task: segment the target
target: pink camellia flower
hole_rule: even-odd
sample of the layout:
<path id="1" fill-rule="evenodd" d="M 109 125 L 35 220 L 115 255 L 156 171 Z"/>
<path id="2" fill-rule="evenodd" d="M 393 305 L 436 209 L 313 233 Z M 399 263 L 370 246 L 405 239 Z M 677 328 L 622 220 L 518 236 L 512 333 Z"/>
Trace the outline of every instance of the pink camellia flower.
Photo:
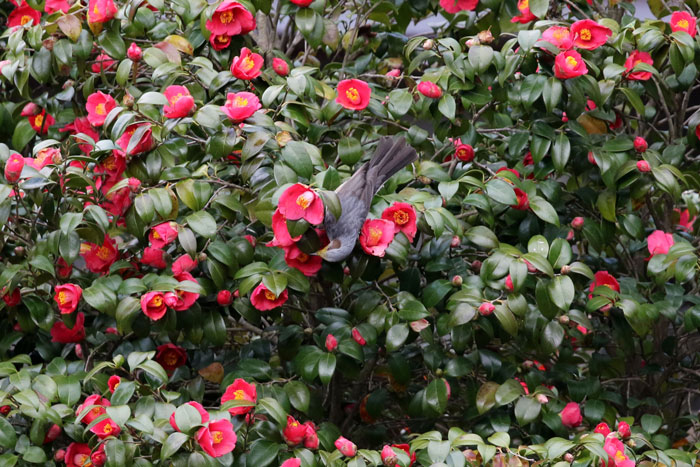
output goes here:
<path id="1" fill-rule="evenodd" d="M 338 345 L 338 342 L 334 335 L 329 333 L 326 337 L 325 344 L 326 349 L 330 352 L 332 352 L 336 349 Z"/>
<path id="2" fill-rule="evenodd" d="M 20 176 L 25 164 L 24 158 L 18 153 L 12 153 L 8 159 L 5 165 L 4 175 L 8 183 L 15 183 L 19 180 Z"/>
<path id="3" fill-rule="evenodd" d="M 152 148 L 153 144 L 151 125 L 152 124 L 144 122 L 145 123 L 137 123 L 128 126 L 123 134 L 116 142 L 127 155 L 137 155 L 148 151 Z M 135 142 L 133 141 L 135 137 L 139 138 Z M 129 151 L 129 146 L 134 146 L 130 149 Z"/>
<path id="4" fill-rule="evenodd" d="M 436 84 L 432 82 L 428 81 L 421 81 L 417 86 L 417 90 L 426 97 L 433 99 L 439 99 L 442 95 L 442 91 L 440 87 Z"/>
<path id="5" fill-rule="evenodd" d="M 22 3 L 9 14 L 7 18 L 7 26 L 10 28 L 27 25 L 31 23 L 32 27 L 40 24 L 41 17 L 41 13 L 31 7 L 23 0 Z"/>
<path id="6" fill-rule="evenodd" d="M 112 19 L 117 13 L 118 9 L 113 0 L 89 0 L 87 13 L 88 23 L 104 23 Z"/>
<path id="7" fill-rule="evenodd" d="M 305 185 L 297 183 L 287 188 L 280 197 L 279 202 L 279 211 L 286 219 L 293 220 L 303 219 L 314 226 L 323 223 L 324 213 L 324 206 L 322 201 L 316 192 L 309 187 Z"/>
<path id="8" fill-rule="evenodd" d="M 250 117 L 258 110 L 262 107 L 258 98 L 256 95 L 249 92 L 245 92 L 232 93 L 228 93 L 225 105 L 220 107 L 221 109 L 233 123 L 239 123 Z"/>
<path id="9" fill-rule="evenodd" d="M 59 11 L 66 13 L 70 8 L 70 3 L 66 0 L 47 0 L 44 7 L 44 11 L 48 14 L 52 14 Z"/>
<path id="10" fill-rule="evenodd" d="M 101 53 L 96 57 L 94 62 L 91 67 L 91 71 L 94 73 L 99 73 L 103 71 L 106 71 L 112 68 L 116 63 L 110 56 L 104 53 Z"/>
<path id="11" fill-rule="evenodd" d="M 199 297 L 198 293 L 191 292 L 179 289 L 172 293 L 173 300 L 169 302 L 167 293 L 165 297 L 166 304 L 176 311 L 183 311 L 189 309 L 196 301 Z M 180 282 L 188 281 L 198 283 L 198 282 L 189 272 L 184 272 L 174 276 L 174 278 Z"/>
<path id="12" fill-rule="evenodd" d="M 637 136 L 634 140 L 633 145 L 636 152 L 641 153 L 645 152 L 648 148 L 648 144 L 646 140 L 642 137 L 641 136 Z"/>
<path id="13" fill-rule="evenodd" d="M 99 394 L 94 394 L 89 396 L 88 396 L 82 404 L 77 407 L 75 415 L 78 419 L 79 417 L 81 422 L 87 425 L 102 415 L 106 413 L 105 407 L 109 407 L 111 405 L 109 400 L 100 396 Z"/>
<path id="14" fill-rule="evenodd" d="M 164 252 L 162 249 L 150 247 L 144 248 L 142 257 L 140 261 L 142 264 L 150 266 L 161 269 L 166 267 L 164 256 Z"/>
<path id="15" fill-rule="evenodd" d="M 235 406 L 228 409 L 229 413 L 234 416 L 247 414 L 252 410 L 254 405 L 257 401 L 257 392 L 255 384 L 246 382 L 244 379 L 238 378 L 232 384 L 228 386 L 221 398 L 221 404 L 231 400 L 252 402 L 253 406 Z"/>
<path id="16" fill-rule="evenodd" d="M 394 226 L 394 234 L 401 232 L 408 238 L 409 242 L 413 242 L 417 231 L 416 215 L 414 207 L 410 203 L 396 202 L 394 204 L 383 211 L 381 218 L 393 222 Z"/>
<path id="17" fill-rule="evenodd" d="M 473 147 L 470 145 L 461 143 L 461 140 L 457 140 L 459 144 L 456 144 L 455 157 L 459 160 L 465 162 L 470 162 L 474 159 L 475 153 Z"/>
<path id="18" fill-rule="evenodd" d="M 58 304 L 60 313 L 63 314 L 69 314 L 75 311 L 80 301 L 82 294 L 82 289 L 80 286 L 73 284 L 62 284 L 64 285 L 59 285 L 54 288 L 55 292 L 54 300 Z"/>
<path id="19" fill-rule="evenodd" d="M 34 116 L 27 117 L 31 127 L 39 134 L 46 134 L 51 126 L 55 125 L 55 121 L 54 117 L 47 113 L 45 109 L 42 112 Z"/>
<path id="20" fill-rule="evenodd" d="M 667 254 L 670 249 L 675 243 L 672 234 L 663 232 L 662 230 L 656 230 L 647 237 L 648 249 L 652 257 L 658 254 Z"/>
<path id="21" fill-rule="evenodd" d="M 312 0 L 290 0 L 290 2 L 298 6 L 303 7 L 307 7 L 314 1 Z"/>
<path id="22" fill-rule="evenodd" d="M 648 71 L 632 71 L 638 64 L 642 63 L 653 66 L 653 60 L 648 52 L 634 51 L 627 58 L 624 65 L 626 70 L 625 74 L 627 79 L 645 81 L 651 79 L 652 73 Z"/>
<path id="23" fill-rule="evenodd" d="M 410 321 L 409 325 L 413 331 L 419 333 L 424 329 L 425 329 L 430 326 L 430 322 L 425 319 L 418 319 L 420 320 Z"/>
<path id="24" fill-rule="evenodd" d="M 393 222 L 385 219 L 369 219 L 365 221 L 360 234 L 360 245 L 366 253 L 374 256 L 383 257 L 387 248 L 394 238 L 394 232 L 395 226 Z"/>
<path id="25" fill-rule="evenodd" d="M 603 467 L 635 467 L 635 462 L 629 459 L 625 452 L 624 444 L 615 436 L 607 436 L 605 440 L 604 447 L 605 452 L 608 454 L 608 460 L 607 464 L 603 463 Z"/>
<path id="26" fill-rule="evenodd" d="M 651 167 L 649 163 L 645 160 L 639 160 L 641 161 L 637 161 L 636 166 L 639 171 L 644 173 L 649 172 L 651 171 Z"/>
<path id="27" fill-rule="evenodd" d="M 597 433 L 601 434 L 605 437 L 607 437 L 607 435 L 611 433 L 611 430 L 607 423 L 603 422 L 600 422 L 595 428 L 593 433 Z"/>
<path id="28" fill-rule="evenodd" d="M 688 33 L 691 37 L 695 37 L 697 33 L 696 18 L 686 11 L 676 11 L 672 13 L 670 21 L 671 30 L 674 32 L 682 31 Z"/>
<path id="29" fill-rule="evenodd" d="M 272 227 L 274 236 L 272 241 L 266 244 L 266 246 L 288 247 L 292 245 L 302 237 L 299 236 L 292 238 L 287 228 L 285 216 L 280 211 L 279 206 L 272 215 Z"/>
<path id="30" fill-rule="evenodd" d="M 224 0 L 216 9 L 212 16 L 212 19 L 207 21 L 205 27 L 210 31 L 212 35 L 222 36 L 227 36 L 244 35 L 254 30 L 256 26 L 256 22 L 254 16 L 243 5 L 233 0 Z"/>
<path id="31" fill-rule="evenodd" d="M 279 466 L 282 467 L 300 467 L 301 463 L 301 459 L 294 457 L 286 460 Z"/>
<path id="32" fill-rule="evenodd" d="M 62 160 L 62 156 L 60 150 L 56 148 L 44 148 L 37 152 L 36 158 L 25 158 L 26 165 L 30 166 L 38 170 L 40 170 L 45 167 L 52 164 L 59 164 Z"/>
<path id="33" fill-rule="evenodd" d="M 221 306 L 226 306 L 230 305 L 233 301 L 233 298 L 231 292 L 227 290 L 220 290 L 217 294 L 217 303 Z"/>
<path id="34" fill-rule="evenodd" d="M 290 414 L 287 418 L 287 423 L 285 427 L 282 432 L 284 439 L 287 444 L 291 446 L 295 446 L 303 442 L 306 432 L 306 426 L 300 423 L 293 417 Z"/>
<path id="35" fill-rule="evenodd" d="M 278 297 L 261 282 L 251 294 L 251 304 L 257 309 L 261 311 L 267 311 L 278 307 L 284 304 L 288 298 L 288 291 L 285 289 Z"/>
<path id="36" fill-rule="evenodd" d="M 201 424 L 205 424 L 209 421 L 210 417 L 208 412 L 204 408 L 201 404 L 195 401 L 190 401 L 185 404 L 190 406 L 196 409 L 200 416 Z M 177 431 L 181 431 L 178 426 L 176 422 L 175 415 L 174 411 L 169 418 L 169 422 L 172 428 Z"/>
<path id="37" fill-rule="evenodd" d="M 182 118 L 187 116 L 191 113 L 195 106 L 194 100 L 189 91 L 185 86 L 174 85 L 166 87 L 164 94 L 169 104 L 164 106 L 163 110 L 165 118 Z"/>
<path id="38" fill-rule="evenodd" d="M 273 60 L 272 67 L 276 74 L 283 77 L 287 76 L 289 73 L 289 66 L 286 60 L 279 58 L 275 57 Z"/>
<path id="39" fill-rule="evenodd" d="M 264 60 L 261 55 L 251 52 L 247 47 L 243 47 L 239 56 L 234 57 L 231 65 L 230 70 L 234 77 L 243 80 L 251 80 L 258 77 L 264 64 Z"/>
<path id="40" fill-rule="evenodd" d="M 231 43 L 231 36 L 225 35 L 219 35 L 211 34 L 209 40 L 211 45 L 214 50 L 223 50 L 229 47 Z"/>
<path id="41" fill-rule="evenodd" d="M 190 272 L 195 269 L 197 265 L 197 261 L 192 259 L 188 254 L 183 254 L 178 258 L 174 261 L 171 267 L 173 275 L 179 275 L 184 272 Z"/>
<path id="42" fill-rule="evenodd" d="M 143 55 L 142 49 L 136 43 L 132 43 L 129 47 L 127 51 L 127 57 L 134 62 L 138 62 L 142 59 Z"/>
<path id="43" fill-rule="evenodd" d="M 110 436 L 118 436 L 121 430 L 120 426 L 116 422 L 110 418 L 106 418 L 96 424 L 90 428 L 91 432 L 97 435 L 97 438 L 104 439 Z"/>
<path id="44" fill-rule="evenodd" d="M 61 320 L 55 321 L 51 329 L 52 342 L 63 343 L 61 344 L 75 343 L 79 343 L 85 338 L 86 334 L 84 327 L 84 322 L 85 318 L 84 313 L 80 312 L 76 314 L 76 320 L 74 326 L 70 328 Z"/>
<path id="45" fill-rule="evenodd" d="M 568 428 L 574 428 L 579 426 L 582 421 L 582 417 L 579 404 L 573 402 L 569 402 L 565 407 L 560 414 L 563 425 Z"/>
<path id="46" fill-rule="evenodd" d="M 583 217 L 576 217 L 572 220 L 571 225 L 574 229 L 578 230 L 582 229 L 585 221 Z"/>
<path id="47" fill-rule="evenodd" d="M 285 253 L 285 261 L 287 265 L 296 269 L 303 273 L 305 276 L 310 277 L 316 275 L 321 268 L 323 260 L 319 255 L 309 255 L 304 252 L 294 244 L 284 247 Z"/>
<path id="48" fill-rule="evenodd" d="M 213 457 L 220 457 L 231 452 L 236 447 L 237 438 L 231 422 L 225 419 L 221 419 L 216 421 L 210 422 L 207 426 L 200 428 L 195 436 L 195 438 L 202 449 L 208 454 Z"/>
<path id="49" fill-rule="evenodd" d="M 366 341 L 360 332 L 357 328 L 353 328 L 351 332 L 352 338 L 361 346 L 362 346 L 366 345 Z"/>
<path id="50" fill-rule="evenodd" d="M 369 105 L 371 93 L 371 89 L 367 83 L 361 80 L 355 79 L 349 79 L 338 82 L 337 91 L 336 103 L 347 109 L 354 110 L 363 110 Z"/>
<path id="51" fill-rule="evenodd" d="M 155 321 L 161 319 L 167 311 L 167 305 L 166 305 L 163 293 L 158 291 L 152 291 L 141 296 L 140 300 L 141 308 L 144 314 Z"/>
<path id="52" fill-rule="evenodd" d="M 606 43 L 608 38 L 612 35 L 612 31 L 608 28 L 599 24 L 593 20 L 587 19 L 574 22 L 570 30 L 573 37 L 573 45 L 576 47 L 587 50 L 592 50 L 597 48 Z"/>
<path id="53" fill-rule="evenodd" d="M 344 456 L 349 457 L 353 457 L 357 454 L 357 449 L 356 445 L 346 438 L 341 436 L 335 441 L 334 445 Z"/>
<path id="54" fill-rule="evenodd" d="M 93 272 L 104 275 L 108 273 L 110 266 L 118 259 L 118 251 L 116 247 L 116 242 L 109 235 L 105 235 L 104 241 L 102 245 L 93 244 L 88 242 L 81 244 L 80 253 L 84 260 L 88 269 Z"/>
<path id="55" fill-rule="evenodd" d="M 560 79 L 568 79 L 580 76 L 588 73 L 588 70 L 584 60 L 579 53 L 573 50 L 562 52 L 555 57 L 555 63 L 554 68 L 555 76 Z"/>
<path id="56" fill-rule="evenodd" d="M 66 467 L 76 467 L 89 466 L 91 462 L 91 458 L 90 458 L 92 450 L 88 444 L 82 443 L 72 442 L 66 449 L 62 460 L 65 461 Z"/>
<path id="57" fill-rule="evenodd" d="M 517 204 L 510 206 L 514 209 L 519 210 L 529 210 L 529 199 L 527 194 L 522 190 L 518 188 L 514 189 L 517 201 Z"/>
<path id="58" fill-rule="evenodd" d="M 440 6 L 448 13 L 453 14 L 457 13 L 461 11 L 471 11 L 475 9 L 478 3 L 478 0 L 440 0 Z"/>
<path id="59" fill-rule="evenodd" d="M 627 422 L 623 421 L 619 421 L 621 422 L 618 422 L 617 431 L 622 438 L 625 439 L 630 437 L 631 435 L 631 431 L 630 426 Z"/>
<path id="60" fill-rule="evenodd" d="M 99 91 L 93 93 L 87 98 L 86 107 L 88 114 L 87 118 L 90 124 L 96 127 L 102 126 L 104 123 L 107 116 L 117 105 L 115 100 L 110 96 Z"/>
<path id="61" fill-rule="evenodd" d="M 495 306 L 490 302 L 484 302 L 479 306 L 478 310 L 479 312 L 482 316 L 487 316 L 491 314 L 492 314 L 495 309 Z"/>
<path id="62" fill-rule="evenodd" d="M 529 0 L 518 0 L 517 7 L 521 14 L 511 18 L 511 23 L 518 23 L 525 24 L 534 20 L 538 18 L 530 11 L 529 5 Z"/>
<path id="63" fill-rule="evenodd" d="M 149 234 L 149 240 L 153 248 L 161 248 L 173 242 L 178 237 L 178 225 L 174 222 L 171 221 L 162 223 L 152 228 Z"/>
<path id="64" fill-rule="evenodd" d="M 514 286 L 511 275 L 509 274 L 508 274 L 505 280 L 504 284 L 507 291 L 512 292 L 514 291 Z"/>
<path id="65" fill-rule="evenodd" d="M 389 77 L 390 78 L 398 78 L 401 74 L 401 70 L 397 68 L 394 68 L 386 73 L 385 76 Z"/>
<path id="66" fill-rule="evenodd" d="M 319 441 L 315 426 L 313 422 L 309 421 L 304 423 L 306 430 L 304 438 L 304 447 L 313 450 L 318 449 L 319 445 Z"/>
<path id="67" fill-rule="evenodd" d="M 390 445 L 385 445 L 381 452 L 381 457 L 383 464 L 387 467 L 395 467 L 398 461 L 398 457 Z"/>
<path id="68" fill-rule="evenodd" d="M 33 102 L 28 102 L 22 109 L 20 116 L 26 117 L 38 115 L 42 110 L 42 108 L 35 103 Z"/>
<path id="69" fill-rule="evenodd" d="M 568 50 L 572 48 L 573 42 L 569 29 L 567 27 L 559 26 L 552 26 L 543 32 L 542 36 L 542 40 L 550 43 L 561 50 Z"/>
<path id="70" fill-rule="evenodd" d="M 90 457 L 90 461 L 94 467 L 103 467 L 106 462 L 105 443 L 101 443 L 98 449 L 93 451 Z M 89 466 L 86 462 L 85 466 Z"/>
<path id="71" fill-rule="evenodd" d="M 59 129 L 59 132 L 68 132 L 73 135 L 80 133 L 90 137 L 94 141 L 99 140 L 99 134 L 91 125 L 86 117 L 78 117 L 71 123 Z M 92 145 L 88 143 L 84 140 L 79 138 L 75 138 L 75 141 L 83 144 L 79 144 L 80 150 L 87 154 L 92 150 Z"/>
<path id="72" fill-rule="evenodd" d="M 114 392 L 117 388 L 121 382 L 121 378 L 120 377 L 116 375 L 112 375 L 108 380 L 108 387 L 110 391 L 110 393 L 114 393 Z"/>
<path id="73" fill-rule="evenodd" d="M 679 217 L 678 226 L 683 230 L 689 232 L 693 230 L 693 225 L 698 216 L 694 216 L 691 220 L 690 217 L 690 213 L 688 209 L 682 211 L 677 208 L 673 211 L 678 213 Z"/>

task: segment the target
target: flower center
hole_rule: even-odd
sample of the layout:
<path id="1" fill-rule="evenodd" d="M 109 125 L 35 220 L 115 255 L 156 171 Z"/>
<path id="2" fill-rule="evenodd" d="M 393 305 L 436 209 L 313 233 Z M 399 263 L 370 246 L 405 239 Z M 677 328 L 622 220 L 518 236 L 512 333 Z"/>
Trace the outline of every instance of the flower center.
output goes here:
<path id="1" fill-rule="evenodd" d="M 243 63 L 242 66 L 245 71 L 249 71 L 255 67 L 255 63 L 253 59 L 249 56 L 247 56 L 243 59 Z"/>
<path id="2" fill-rule="evenodd" d="M 176 354 L 171 352 L 166 355 L 164 359 L 165 363 L 169 366 L 173 366 L 178 363 L 178 358 Z"/>
<path id="3" fill-rule="evenodd" d="M 529 8 L 529 0 L 521 0 L 520 5 L 521 8 L 519 9 L 524 9 Z"/>
<path id="4" fill-rule="evenodd" d="M 394 217 L 394 222 L 399 225 L 403 225 L 407 223 L 409 220 L 409 215 L 404 211 L 396 211 L 394 214 L 393 219 Z"/>
<path id="5" fill-rule="evenodd" d="M 113 426 L 112 428 L 111 424 L 108 423 L 104 425 L 103 432 L 107 434 L 111 433 L 113 430 Z"/>
<path id="6" fill-rule="evenodd" d="M 588 29 L 584 29 L 580 31 L 580 36 L 583 40 L 587 41 L 591 40 L 592 36 L 592 34 L 590 30 Z"/>
<path id="7" fill-rule="evenodd" d="M 360 97 L 359 93 L 356 88 L 348 88 L 345 93 L 347 98 L 351 103 L 355 104 L 359 103 L 360 99 Z"/>
<path id="8" fill-rule="evenodd" d="M 114 386 L 113 390 L 114 388 L 115 392 L 117 388 L 118 388 L 120 384 L 120 382 L 117 382 Z"/>
<path id="9" fill-rule="evenodd" d="M 297 260 L 300 261 L 301 263 L 305 263 L 308 261 L 309 257 L 308 255 L 302 252 L 298 255 Z"/>
<path id="10" fill-rule="evenodd" d="M 248 104 L 248 99 L 237 96 L 233 102 L 233 105 L 237 107 L 246 107 Z"/>
<path id="11" fill-rule="evenodd" d="M 100 12 L 97 4 L 94 6 L 93 13 L 96 15 L 100 14 Z"/>
<path id="12" fill-rule="evenodd" d="M 557 39 L 561 39 L 567 36 L 569 32 L 562 29 L 558 29 L 554 31 L 553 36 Z"/>
<path id="13" fill-rule="evenodd" d="M 98 258 L 105 261 L 110 258 L 111 254 L 110 250 L 103 246 L 98 249 L 97 254 Z"/>
<path id="14" fill-rule="evenodd" d="M 383 232 L 379 229 L 374 228 L 370 228 L 369 231 L 369 241 L 368 243 L 372 246 L 374 246 L 378 244 L 383 234 Z"/>
<path id="15" fill-rule="evenodd" d="M 566 62 L 569 67 L 576 67 L 578 64 L 577 60 L 573 57 L 570 56 L 566 58 Z"/>
<path id="16" fill-rule="evenodd" d="M 214 444 L 218 444 L 222 442 L 224 438 L 222 432 L 218 431 L 214 431 L 213 433 L 212 431 L 212 436 L 213 442 Z"/>
<path id="17" fill-rule="evenodd" d="M 163 300 L 161 296 L 157 296 L 153 298 L 151 302 L 153 306 L 158 307 L 162 306 L 163 302 Z"/>
<path id="18" fill-rule="evenodd" d="M 234 17 L 233 13 L 229 11 L 228 11 L 221 13 L 219 16 L 220 20 L 223 24 L 227 24 L 233 21 Z"/>
<path id="19" fill-rule="evenodd" d="M 106 111 L 105 110 L 105 104 L 103 103 L 101 103 L 97 105 L 95 111 L 98 115 L 105 115 Z"/>
<path id="20" fill-rule="evenodd" d="M 683 19 L 681 20 L 680 20 L 675 24 L 679 27 L 684 29 L 688 29 L 689 25 L 689 23 L 687 20 Z"/>
<path id="21" fill-rule="evenodd" d="M 43 123 L 44 118 L 43 115 L 40 114 L 35 117 L 35 126 L 40 127 Z"/>
<path id="22" fill-rule="evenodd" d="M 93 415 L 97 416 L 101 414 L 102 408 L 98 406 L 99 407 L 94 407 L 91 411 Z"/>
<path id="23" fill-rule="evenodd" d="M 29 22 L 33 19 L 32 17 L 28 15 L 25 15 L 21 17 L 20 24 L 23 26 Z"/>
<path id="24" fill-rule="evenodd" d="M 218 35 L 215 40 L 218 42 L 223 43 L 227 43 L 228 41 L 228 36 L 224 35 Z"/>
<path id="25" fill-rule="evenodd" d="M 246 399 L 246 395 L 244 391 L 239 389 L 239 390 L 234 391 L 234 399 L 237 400 L 242 400 Z"/>
<path id="26" fill-rule="evenodd" d="M 75 465 L 84 467 L 88 467 L 91 465 L 90 456 L 85 454 L 78 454 L 74 456 L 74 461 Z"/>
<path id="27" fill-rule="evenodd" d="M 272 301 L 276 300 L 277 296 L 272 292 L 268 290 L 265 290 L 264 293 L 265 298 L 270 301 Z"/>
<path id="28" fill-rule="evenodd" d="M 303 209 L 307 209 L 311 204 L 313 202 L 314 196 L 312 192 L 311 191 L 307 191 L 297 197 L 296 204 L 298 205 Z"/>
<path id="29" fill-rule="evenodd" d="M 58 293 L 57 297 L 60 305 L 64 305 L 68 300 L 67 295 L 65 292 L 62 291 Z"/>
<path id="30" fill-rule="evenodd" d="M 109 170 L 115 170 L 116 168 L 116 162 L 114 157 L 113 156 L 109 156 L 104 162 L 104 166 Z"/>
<path id="31" fill-rule="evenodd" d="M 617 451 L 615 454 L 615 460 L 619 462 L 619 461 L 623 461 L 627 459 L 626 455 L 621 451 Z"/>
<path id="32" fill-rule="evenodd" d="M 173 106 L 183 97 L 184 97 L 182 93 L 178 93 L 178 94 L 171 97 L 170 101 L 170 105 Z"/>
<path id="33" fill-rule="evenodd" d="M 159 233 L 155 230 L 153 230 L 152 233 L 153 238 L 156 239 L 160 239 L 161 237 Z"/>

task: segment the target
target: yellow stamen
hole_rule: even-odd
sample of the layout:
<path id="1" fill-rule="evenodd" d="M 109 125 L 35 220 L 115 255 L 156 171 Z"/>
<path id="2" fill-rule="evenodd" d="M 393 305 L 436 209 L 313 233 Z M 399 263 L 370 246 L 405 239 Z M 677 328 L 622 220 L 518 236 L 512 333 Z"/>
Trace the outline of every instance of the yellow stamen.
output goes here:
<path id="1" fill-rule="evenodd" d="M 218 444 L 222 442 L 224 438 L 224 437 L 222 433 L 223 432 L 216 431 L 212 432 L 212 436 L 213 442 L 214 444 Z"/>
<path id="2" fill-rule="evenodd" d="M 110 250 L 102 245 L 97 252 L 97 257 L 101 259 L 102 260 L 106 260 L 110 258 L 111 254 Z"/>
<path id="3" fill-rule="evenodd" d="M 234 399 L 237 400 L 241 400 L 246 399 L 246 395 L 244 391 L 239 389 L 239 390 L 234 391 Z"/>
<path id="4" fill-rule="evenodd" d="M 312 192 L 308 191 L 305 192 L 296 198 L 296 204 L 300 206 L 303 209 L 307 209 L 313 201 L 314 196 Z"/>
<path id="5" fill-rule="evenodd" d="M 394 217 L 394 222 L 399 225 L 403 225 L 407 223 L 409 220 L 409 214 L 404 211 L 396 211 L 394 214 L 393 219 Z"/>
<path id="6" fill-rule="evenodd" d="M 163 301 L 163 300 L 161 296 L 157 296 L 153 298 L 152 301 L 153 306 L 159 307 L 162 305 Z"/>
<path id="7" fill-rule="evenodd" d="M 253 59 L 249 56 L 246 56 L 243 60 L 242 66 L 245 71 L 249 71 L 255 67 L 255 63 Z"/>
<path id="8" fill-rule="evenodd" d="M 101 103 L 97 105 L 95 111 L 98 115 L 104 115 L 106 114 L 105 107 L 104 103 Z"/>
<path id="9" fill-rule="evenodd" d="M 588 29 L 584 29 L 580 31 L 580 36 L 583 40 L 587 41 L 591 40 L 592 36 L 592 34 L 590 30 Z"/>
<path id="10" fill-rule="evenodd" d="M 383 234 L 383 232 L 379 229 L 374 228 L 370 228 L 369 231 L 369 241 L 368 243 L 373 246 L 377 244 L 381 238 Z"/>
<path id="11" fill-rule="evenodd" d="M 347 98 L 351 103 L 356 104 L 360 101 L 360 96 L 358 91 L 354 88 L 350 88 L 345 91 L 345 93 Z"/>
<path id="12" fill-rule="evenodd" d="M 60 305 L 64 305 L 68 300 L 67 295 L 64 291 L 62 291 L 58 293 L 57 297 Z"/>
<path id="13" fill-rule="evenodd" d="M 270 301 L 272 301 L 276 300 L 277 296 L 275 294 L 268 290 L 265 290 L 264 293 L 265 298 Z"/>
<path id="14" fill-rule="evenodd" d="M 44 118 L 43 115 L 40 114 L 35 117 L 35 126 L 40 127 L 43 123 Z"/>
<path id="15" fill-rule="evenodd" d="M 566 58 L 566 62 L 569 67 L 576 67 L 578 64 L 577 60 L 574 57 L 570 56 Z"/>
<path id="16" fill-rule="evenodd" d="M 689 23 L 687 20 L 683 19 L 681 20 L 679 20 L 676 24 L 676 26 L 684 29 L 688 29 L 689 27 Z"/>
<path id="17" fill-rule="evenodd" d="M 28 15 L 25 15 L 21 17 L 20 24 L 23 26 L 29 22 L 33 19 L 32 17 Z"/>
<path id="18" fill-rule="evenodd" d="M 234 16 L 232 12 L 228 11 L 221 13 L 219 16 L 220 21 L 224 24 L 228 24 L 229 23 L 233 20 Z"/>

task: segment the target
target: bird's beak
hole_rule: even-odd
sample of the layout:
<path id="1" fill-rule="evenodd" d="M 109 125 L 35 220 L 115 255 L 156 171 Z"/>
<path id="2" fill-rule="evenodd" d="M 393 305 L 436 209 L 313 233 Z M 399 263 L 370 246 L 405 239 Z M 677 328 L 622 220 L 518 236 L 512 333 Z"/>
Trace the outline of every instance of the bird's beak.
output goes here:
<path id="1" fill-rule="evenodd" d="M 326 259 L 326 253 L 328 249 L 328 245 L 315 253 L 323 259 Z"/>

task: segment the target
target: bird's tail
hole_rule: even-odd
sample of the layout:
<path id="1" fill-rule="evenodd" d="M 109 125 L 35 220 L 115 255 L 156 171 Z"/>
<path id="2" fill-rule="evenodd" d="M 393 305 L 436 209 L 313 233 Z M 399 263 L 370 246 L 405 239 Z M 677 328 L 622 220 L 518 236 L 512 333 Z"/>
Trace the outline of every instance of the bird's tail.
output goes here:
<path id="1" fill-rule="evenodd" d="M 418 158 L 416 151 L 409 145 L 408 145 L 403 137 L 399 138 L 394 138 L 386 136 L 381 138 L 376 150 L 369 162 L 368 175 L 368 180 L 377 180 L 374 189 L 375 194 L 387 180 L 397 172 Z"/>

